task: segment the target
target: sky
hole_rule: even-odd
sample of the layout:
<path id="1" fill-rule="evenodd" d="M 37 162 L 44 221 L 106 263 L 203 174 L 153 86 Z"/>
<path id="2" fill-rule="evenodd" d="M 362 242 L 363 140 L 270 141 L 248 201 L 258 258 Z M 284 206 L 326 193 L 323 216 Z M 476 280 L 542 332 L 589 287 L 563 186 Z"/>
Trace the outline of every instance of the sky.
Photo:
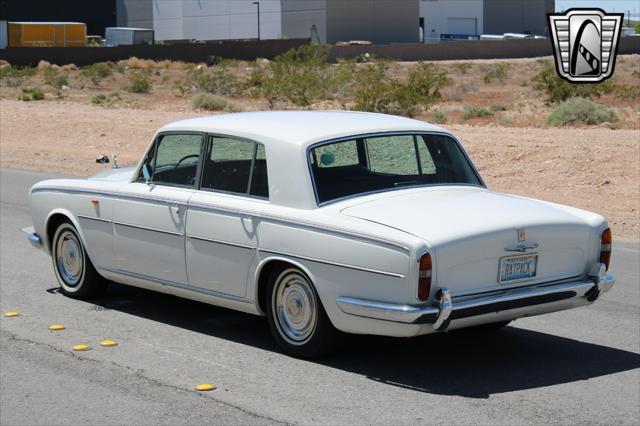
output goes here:
<path id="1" fill-rule="evenodd" d="M 562 11 L 573 7 L 600 8 L 608 12 L 626 13 L 630 9 L 632 17 L 638 17 L 640 13 L 640 0 L 556 0 L 556 11 Z"/>

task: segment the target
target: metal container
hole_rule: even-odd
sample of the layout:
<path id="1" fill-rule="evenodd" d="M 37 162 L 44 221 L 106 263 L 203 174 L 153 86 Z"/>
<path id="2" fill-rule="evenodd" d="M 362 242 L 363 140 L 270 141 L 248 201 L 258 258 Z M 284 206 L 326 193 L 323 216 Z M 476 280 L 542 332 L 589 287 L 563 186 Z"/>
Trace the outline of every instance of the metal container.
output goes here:
<path id="1" fill-rule="evenodd" d="M 141 44 L 153 44 L 154 40 L 154 30 L 150 29 L 121 27 L 106 27 L 105 32 L 106 46 L 130 45 Z"/>
<path id="2" fill-rule="evenodd" d="M 8 22 L 8 45 L 11 47 L 82 47 L 86 46 L 86 24 L 75 22 Z"/>

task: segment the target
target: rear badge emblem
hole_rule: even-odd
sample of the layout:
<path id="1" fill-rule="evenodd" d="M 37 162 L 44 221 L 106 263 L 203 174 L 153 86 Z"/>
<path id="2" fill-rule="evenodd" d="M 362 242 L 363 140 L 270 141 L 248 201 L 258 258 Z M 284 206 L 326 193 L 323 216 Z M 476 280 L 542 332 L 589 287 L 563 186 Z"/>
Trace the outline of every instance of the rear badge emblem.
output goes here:
<path id="1" fill-rule="evenodd" d="M 524 228 L 519 228 L 517 231 L 518 238 L 518 242 L 524 242 L 526 239 L 526 229 Z"/>

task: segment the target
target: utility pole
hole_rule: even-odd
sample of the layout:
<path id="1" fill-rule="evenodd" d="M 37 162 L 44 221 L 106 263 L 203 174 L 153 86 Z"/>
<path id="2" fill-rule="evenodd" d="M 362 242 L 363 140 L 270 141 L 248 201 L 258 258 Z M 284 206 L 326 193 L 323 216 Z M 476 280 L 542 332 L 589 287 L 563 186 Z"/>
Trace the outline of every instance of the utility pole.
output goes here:
<path id="1" fill-rule="evenodd" d="M 262 39 L 261 38 L 260 19 L 260 3 L 259 1 L 255 1 L 251 4 L 253 4 L 257 6 L 257 26 L 258 40 Z"/>

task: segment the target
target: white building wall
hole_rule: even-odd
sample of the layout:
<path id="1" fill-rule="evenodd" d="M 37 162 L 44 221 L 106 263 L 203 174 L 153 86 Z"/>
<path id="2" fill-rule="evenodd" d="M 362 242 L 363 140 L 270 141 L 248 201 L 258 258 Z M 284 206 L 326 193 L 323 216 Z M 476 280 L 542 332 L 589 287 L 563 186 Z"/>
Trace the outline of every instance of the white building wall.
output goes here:
<path id="1" fill-rule="evenodd" d="M 153 22 L 157 40 L 195 39 L 202 40 L 247 39 L 258 37 L 258 20 L 257 7 L 252 0 L 153 0 Z M 282 33 L 281 11 L 280 0 L 260 0 L 260 33 L 261 39 L 273 39 L 280 38 Z"/>
<path id="2" fill-rule="evenodd" d="M 463 29 L 468 28 L 471 21 L 475 22 L 475 32 L 478 35 L 483 33 L 483 0 L 420 0 L 420 16 L 425 20 L 425 37 L 426 41 L 431 38 L 439 39 L 442 34 L 458 33 Z"/>

